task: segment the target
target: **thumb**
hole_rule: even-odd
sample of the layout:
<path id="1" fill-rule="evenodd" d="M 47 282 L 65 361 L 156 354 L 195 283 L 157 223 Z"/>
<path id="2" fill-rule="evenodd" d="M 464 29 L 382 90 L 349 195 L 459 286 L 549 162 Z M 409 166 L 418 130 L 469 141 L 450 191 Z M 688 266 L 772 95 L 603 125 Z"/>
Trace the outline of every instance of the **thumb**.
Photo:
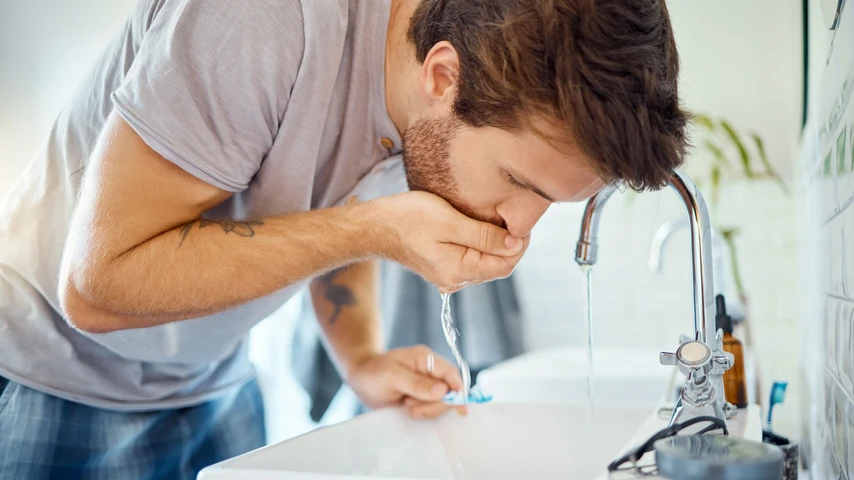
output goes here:
<path id="1" fill-rule="evenodd" d="M 484 253 L 499 256 L 514 256 L 521 252 L 524 246 L 524 241 L 512 235 L 505 229 L 489 223 L 471 219 L 462 214 L 456 228 L 459 238 L 454 239 L 454 243 L 474 249 Z"/>
<path id="2" fill-rule="evenodd" d="M 449 390 L 447 384 L 431 377 L 405 368 L 399 367 L 395 373 L 395 377 L 397 377 L 394 381 L 401 393 L 418 400 L 425 402 L 435 402 L 440 401 Z"/>

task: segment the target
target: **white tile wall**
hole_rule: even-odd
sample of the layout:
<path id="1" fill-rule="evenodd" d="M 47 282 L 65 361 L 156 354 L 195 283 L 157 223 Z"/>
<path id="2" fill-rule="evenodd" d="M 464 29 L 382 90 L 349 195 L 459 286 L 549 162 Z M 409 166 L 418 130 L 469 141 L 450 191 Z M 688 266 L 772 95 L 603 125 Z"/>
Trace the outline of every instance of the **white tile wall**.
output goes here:
<path id="1" fill-rule="evenodd" d="M 804 443 L 811 453 L 810 467 L 823 478 L 854 478 L 854 363 L 854 237 L 854 103 L 851 91 L 854 85 L 854 9 L 846 4 L 838 31 L 833 34 L 819 28 L 818 39 L 830 37 L 835 45 L 822 44 L 822 49 L 810 53 L 827 61 L 815 65 L 811 74 L 816 84 L 810 115 L 809 127 L 805 132 L 800 175 L 806 187 L 805 207 L 801 212 L 803 223 L 802 271 L 807 275 L 802 291 L 804 300 L 800 331 L 804 333 L 802 365 L 809 387 L 805 391 L 805 414 L 809 420 L 804 432 L 809 437 Z"/>
<path id="2" fill-rule="evenodd" d="M 687 233 L 683 233 L 671 242 L 671 248 L 663 255 L 663 272 L 656 277 L 648 271 L 647 262 L 651 237 L 658 225 L 683 209 L 671 191 L 626 200 L 625 194 L 614 197 L 604 213 L 600 227 L 600 260 L 594 268 L 594 312 L 596 320 L 594 331 L 597 344 L 614 346 L 643 344 L 668 345 L 667 339 L 677 339 L 680 332 L 688 333 L 692 324 L 689 275 L 690 264 L 679 260 L 688 258 Z M 535 348 L 553 345 L 586 345 L 585 304 L 582 274 L 574 261 L 574 250 L 578 234 L 583 205 L 556 205 L 550 209 L 534 230 L 530 250 L 516 271 L 517 280 L 528 321 L 527 338 L 529 347 Z M 681 292 L 673 295 L 661 294 L 668 291 Z M 660 285 L 668 285 L 666 289 L 656 288 Z"/>

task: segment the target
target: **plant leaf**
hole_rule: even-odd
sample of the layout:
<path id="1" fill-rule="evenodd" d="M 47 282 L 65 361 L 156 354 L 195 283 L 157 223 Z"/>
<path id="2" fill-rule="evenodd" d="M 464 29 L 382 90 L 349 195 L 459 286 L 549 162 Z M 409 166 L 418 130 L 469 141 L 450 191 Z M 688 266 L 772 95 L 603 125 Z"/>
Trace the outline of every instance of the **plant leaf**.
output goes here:
<path id="1" fill-rule="evenodd" d="M 711 186 L 712 202 L 716 205 L 719 197 L 719 193 L 721 176 L 721 168 L 717 165 L 713 165 L 711 172 Z"/>
<path id="2" fill-rule="evenodd" d="M 725 120 L 721 120 L 720 124 L 727 135 L 736 147 L 739 153 L 745 176 L 752 179 L 754 176 L 751 166 L 750 156 L 741 139 L 732 126 Z"/>
<path id="3" fill-rule="evenodd" d="M 716 129 L 715 123 L 712 118 L 707 115 L 703 114 L 698 114 L 694 116 L 694 121 L 699 125 L 710 131 L 715 131 Z"/>
<path id="4" fill-rule="evenodd" d="M 728 248 L 730 255 L 731 266 L 733 274 L 735 286 L 738 293 L 741 298 L 744 298 L 745 294 L 744 283 L 741 274 L 738 258 L 738 254 L 736 245 L 734 241 L 734 237 L 738 232 L 738 228 L 722 230 L 721 233 L 725 243 Z"/>
<path id="5" fill-rule="evenodd" d="M 785 182 L 776 170 L 772 166 L 767 156 L 762 138 L 756 133 L 752 131 L 751 135 L 762 163 L 766 171 L 778 184 L 785 195 L 789 196 L 789 189 Z"/>
<path id="6" fill-rule="evenodd" d="M 719 146 L 709 139 L 706 139 L 703 144 L 703 147 L 710 152 L 715 160 L 729 170 L 731 164 L 727 158 L 723 151 Z"/>
<path id="7" fill-rule="evenodd" d="M 731 228 L 722 228 L 719 230 L 722 236 L 726 239 L 731 239 L 738 235 L 740 231 L 740 227 L 733 227 Z"/>

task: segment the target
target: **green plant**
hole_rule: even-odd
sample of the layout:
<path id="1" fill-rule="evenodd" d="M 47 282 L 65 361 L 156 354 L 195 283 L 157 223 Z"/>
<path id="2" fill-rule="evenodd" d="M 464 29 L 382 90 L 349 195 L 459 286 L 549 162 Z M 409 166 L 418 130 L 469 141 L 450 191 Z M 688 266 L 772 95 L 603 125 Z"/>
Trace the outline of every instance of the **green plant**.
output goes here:
<path id="1" fill-rule="evenodd" d="M 708 193 L 712 206 L 717 207 L 721 185 L 727 179 L 735 179 L 740 178 L 752 181 L 764 179 L 774 181 L 785 195 L 789 194 L 788 186 L 772 165 L 767 155 L 762 137 L 754 131 L 737 130 L 727 119 L 713 117 L 705 114 L 697 114 L 694 118 L 694 140 L 695 152 L 688 167 L 696 183 Z M 737 258 L 735 239 L 741 229 L 736 226 L 722 224 L 716 213 L 712 222 L 720 232 L 729 250 L 732 263 L 732 268 L 737 290 L 740 296 L 745 297 L 744 287 Z"/>
<path id="2" fill-rule="evenodd" d="M 788 187 L 769 161 L 763 140 L 759 134 L 754 131 L 740 131 L 733 127 L 730 122 L 722 118 L 716 118 L 703 114 L 697 114 L 694 120 L 696 136 L 694 143 L 698 153 L 697 160 L 701 160 L 705 156 L 711 160 L 708 165 L 707 175 L 709 183 L 709 190 L 712 202 L 716 204 L 722 179 L 726 173 L 752 180 L 761 179 L 770 179 L 776 182 L 784 193 L 788 195 Z M 736 157 L 736 161 L 732 161 L 731 156 Z M 702 176 L 696 180 L 702 180 Z"/>

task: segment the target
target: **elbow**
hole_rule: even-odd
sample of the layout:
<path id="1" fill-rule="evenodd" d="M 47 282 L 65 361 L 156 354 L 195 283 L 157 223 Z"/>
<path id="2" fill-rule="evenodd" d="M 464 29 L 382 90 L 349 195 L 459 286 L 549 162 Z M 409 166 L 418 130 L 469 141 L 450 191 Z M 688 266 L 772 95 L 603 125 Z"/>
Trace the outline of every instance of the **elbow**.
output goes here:
<path id="1" fill-rule="evenodd" d="M 83 332 L 93 334 L 101 334 L 114 332 L 123 329 L 118 323 L 115 316 L 108 313 L 99 303 L 80 291 L 71 278 L 67 275 L 63 275 L 59 287 L 59 297 L 62 314 L 66 322 L 74 328 Z"/>

